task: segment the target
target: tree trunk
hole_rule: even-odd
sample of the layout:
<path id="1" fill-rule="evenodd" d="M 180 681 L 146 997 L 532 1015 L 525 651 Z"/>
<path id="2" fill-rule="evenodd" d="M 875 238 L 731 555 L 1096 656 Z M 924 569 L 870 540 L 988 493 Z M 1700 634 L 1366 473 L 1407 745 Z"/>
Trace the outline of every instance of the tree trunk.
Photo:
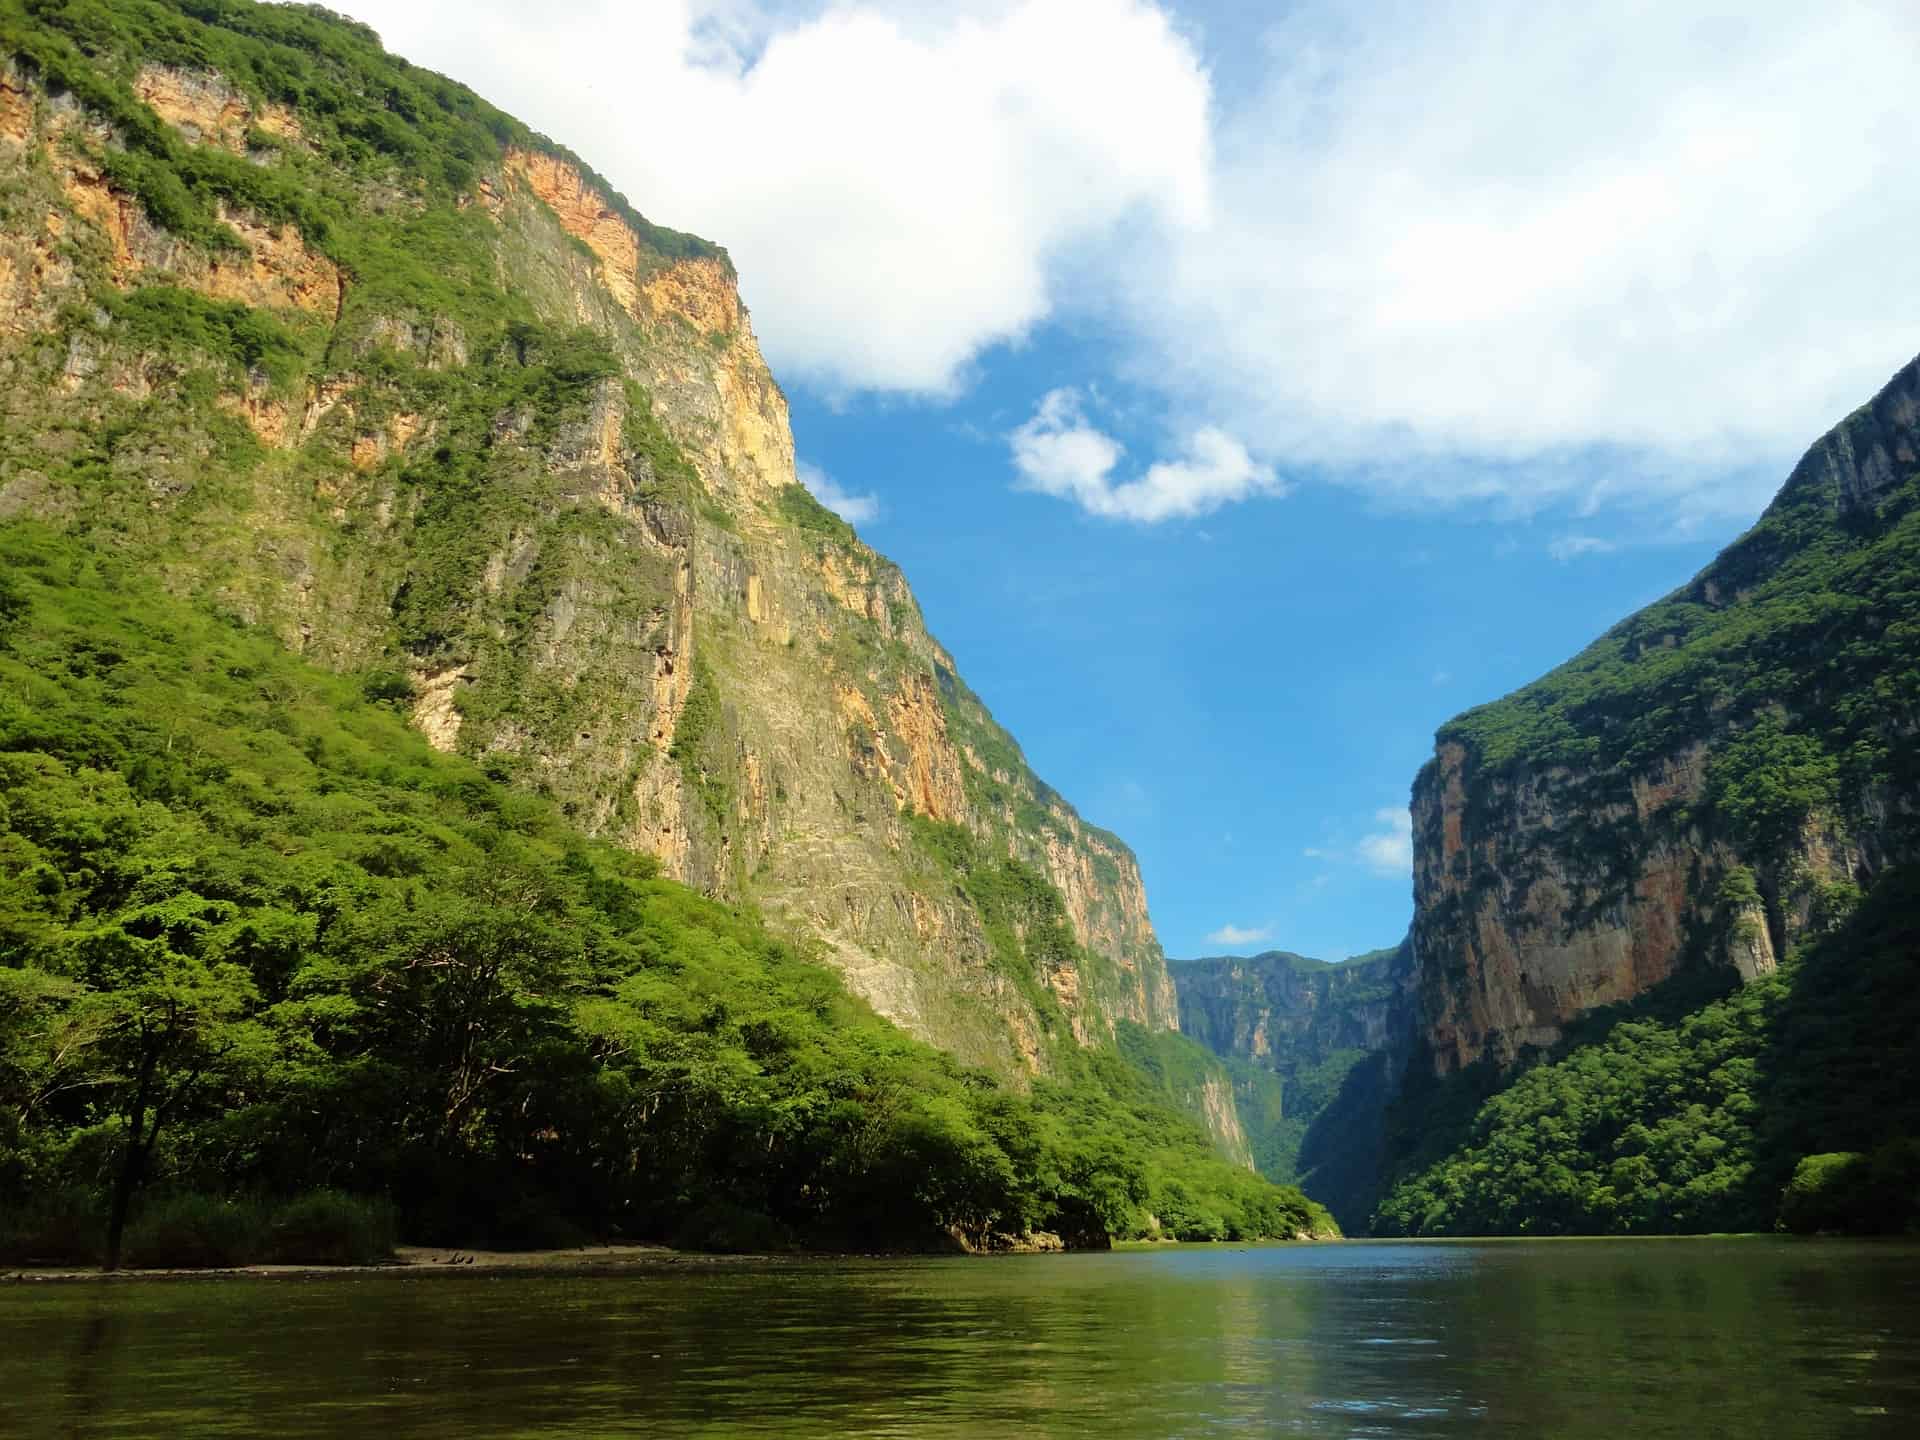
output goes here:
<path id="1" fill-rule="evenodd" d="M 137 1086 L 130 1111 L 127 1149 L 114 1186 L 111 1203 L 104 1270 L 110 1272 L 119 1269 L 126 1220 L 133 1195 L 139 1183 L 153 1135 L 142 1136 L 158 1057 L 158 1047 L 150 1042 L 143 1050 Z"/>

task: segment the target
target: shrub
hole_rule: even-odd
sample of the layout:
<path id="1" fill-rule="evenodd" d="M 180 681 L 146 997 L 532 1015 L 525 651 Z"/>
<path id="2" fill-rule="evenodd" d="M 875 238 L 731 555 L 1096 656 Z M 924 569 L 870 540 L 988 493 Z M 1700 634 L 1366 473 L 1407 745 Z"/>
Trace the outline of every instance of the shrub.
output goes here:
<path id="1" fill-rule="evenodd" d="M 392 1257 L 395 1240 L 395 1211 L 390 1201 L 322 1189 L 299 1197 L 280 1209 L 273 1220 L 266 1254 L 276 1263 L 334 1265 L 366 1265 Z"/>
<path id="2" fill-rule="evenodd" d="M 793 1248 L 792 1238 L 785 1228 L 762 1213 L 726 1201 L 715 1201 L 701 1207 L 685 1219 L 672 1233 L 671 1242 L 675 1248 L 722 1253 L 761 1253 L 783 1251 Z"/>
<path id="3" fill-rule="evenodd" d="M 254 1202 L 226 1200 L 195 1194 L 178 1194 L 152 1200 L 128 1230 L 123 1253 L 126 1265 L 139 1268 L 222 1268 L 252 1263 L 264 1253 L 268 1227 L 262 1208 Z"/>
<path id="4" fill-rule="evenodd" d="M 1857 1204 L 1866 1169 L 1865 1157 L 1855 1152 L 1832 1152 L 1803 1157 L 1782 1194 L 1778 1221 L 1780 1228 L 1798 1234 L 1812 1234 L 1824 1231 L 1846 1231 L 1855 1228 Z"/>
<path id="5" fill-rule="evenodd" d="M 33 1202 L 0 1215 L 0 1264 L 90 1265 L 98 1262 L 104 1250 L 103 1210 L 96 1196 L 86 1191 L 63 1191 L 36 1198 Z"/>
<path id="6" fill-rule="evenodd" d="M 415 696 L 414 684 L 407 676 L 391 670 L 380 669 L 368 673 L 362 680 L 362 695 L 370 702 L 398 701 L 403 702 L 411 701 Z"/>

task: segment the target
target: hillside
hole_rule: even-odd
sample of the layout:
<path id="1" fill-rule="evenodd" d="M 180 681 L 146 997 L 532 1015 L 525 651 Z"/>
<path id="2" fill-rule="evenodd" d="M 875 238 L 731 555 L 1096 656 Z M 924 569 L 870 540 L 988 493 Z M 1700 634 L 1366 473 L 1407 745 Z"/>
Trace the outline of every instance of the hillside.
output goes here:
<path id="1" fill-rule="evenodd" d="M 616 1234 L 716 1248 L 927 1246 L 954 1232 L 981 1246 L 1037 1228 L 1091 1245 L 1111 1234 L 1293 1234 L 1325 1224 L 1313 1206 L 1214 1156 L 1204 1134 L 1113 1050 L 1073 1053 L 1067 1073 L 1019 1091 L 903 1034 L 755 918 L 660 877 L 658 861 L 582 837 L 553 803 L 509 789 L 469 762 L 437 753 L 409 728 L 389 675 L 338 676 L 293 657 L 266 635 L 175 600 L 114 554 L 19 524 L 0 529 L 0 1211 L 0 1258 L 97 1259 L 114 1186 L 144 1180 L 155 1194 L 281 1197 L 321 1188 L 390 1198 L 411 1237 L 516 1247 Z"/>
<path id="2" fill-rule="evenodd" d="M 1382 1212 L 1399 1229 L 1692 1228 L 1770 1222 L 1793 1164 L 1812 1150 L 1873 1150 L 1914 1133 L 1909 1108 L 1892 1100 L 1920 1082 L 1920 1062 L 1889 1017 L 1908 1013 L 1913 965 L 1911 889 L 1920 788 L 1920 361 L 1808 450 L 1760 521 L 1682 589 L 1622 622 L 1571 662 L 1504 700 L 1450 721 L 1413 789 L 1418 1003 L 1415 1062 L 1393 1147 L 1403 1186 Z"/>
<path id="3" fill-rule="evenodd" d="M 785 399 L 763 363 L 725 251 L 647 220 L 581 160 L 452 82 L 386 54 L 371 31 L 316 8 L 214 0 L 0 0 L 0 518 L 15 556 L 61 556 L 72 571 L 31 576 L 16 645 L 45 646 L 35 585 L 76 586 L 54 609 L 95 604 L 136 576 L 179 634 L 211 622 L 275 643 L 302 666 L 287 695 L 319 688 L 395 711 L 449 764 L 566 830 L 707 897 L 782 952 L 824 964 L 860 1005 L 1016 1094 L 1073 1093 L 1076 1104 L 1178 1104 L 1204 1120 L 1224 1153 L 1244 1159 L 1246 1142 L 1219 1069 L 1177 1035 L 1176 1005 L 1133 856 L 1037 778 L 931 636 L 903 576 L 797 484 Z M 75 753 L 28 729 L 14 748 L 122 777 L 139 807 L 172 803 L 121 772 L 145 752 Z M 1150 1080 L 1120 1054 L 1174 1057 Z M 207 699 L 189 692 L 153 700 L 192 711 Z M 90 900 L 58 923 L 99 923 Z M 244 724 L 295 724 L 269 706 Z"/>

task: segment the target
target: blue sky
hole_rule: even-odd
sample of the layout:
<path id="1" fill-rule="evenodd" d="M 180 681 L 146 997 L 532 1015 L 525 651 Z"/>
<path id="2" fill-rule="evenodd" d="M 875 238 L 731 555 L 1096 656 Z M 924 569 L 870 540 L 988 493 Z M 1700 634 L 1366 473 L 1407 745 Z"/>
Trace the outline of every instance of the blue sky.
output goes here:
<path id="1" fill-rule="evenodd" d="M 727 244 L 763 346 L 790 399 L 804 478 L 907 570 L 935 631 L 1044 777 L 1139 851 L 1162 940 L 1175 956 L 1277 945 L 1331 958 L 1397 941 L 1410 914 L 1405 797 L 1438 722 L 1530 679 L 1695 571 L 1756 515 L 1802 449 L 1920 349 L 1920 289 L 1903 283 L 1920 214 L 1910 163 L 1920 144 L 1920 14 L 1902 0 L 1626 0 L 1608 7 L 1519 0 L 1306 0 L 1268 8 L 1134 0 L 649 0 L 346 0 L 398 53 L 457 77 L 584 155 L 651 217 Z"/>

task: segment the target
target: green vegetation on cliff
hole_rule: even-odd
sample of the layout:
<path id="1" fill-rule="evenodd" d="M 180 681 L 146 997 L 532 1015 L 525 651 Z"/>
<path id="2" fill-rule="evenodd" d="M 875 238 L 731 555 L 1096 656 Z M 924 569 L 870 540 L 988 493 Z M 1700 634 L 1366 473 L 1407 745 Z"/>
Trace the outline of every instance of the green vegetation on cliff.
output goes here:
<path id="1" fill-rule="evenodd" d="M 1920 816 L 1920 471 L 1914 456 L 1919 360 L 1810 448 L 1759 521 L 1683 588 L 1623 621 L 1580 655 L 1533 684 L 1440 728 L 1441 754 L 1416 783 L 1416 890 L 1424 1020 L 1442 1062 L 1480 1060 L 1439 1082 L 1420 1056 L 1393 1118 L 1381 1228 L 1410 1233 L 1686 1231 L 1792 1225 L 1842 1210 L 1853 1228 L 1901 1228 L 1917 1222 L 1908 1202 L 1885 1200 L 1920 1128 L 1913 1035 Z M 1649 975 L 1670 977 L 1628 1004 L 1578 1013 L 1569 994 L 1633 994 Z M 1836 1211 L 1832 1196 L 1850 1184 L 1883 1198 Z M 1517 1033 L 1560 1036 L 1546 1056 L 1515 1043 Z"/>
<path id="2" fill-rule="evenodd" d="M 1850 915 L 1837 917 L 1777 971 L 1740 986 L 1732 972 L 1686 974 L 1632 1005 L 1591 1013 L 1570 1029 L 1558 1050 L 1514 1076 L 1500 1077 L 1487 1066 L 1408 1088 L 1393 1118 L 1396 1145 L 1409 1159 L 1376 1216 L 1375 1232 L 1392 1234 L 1669 1233 L 1773 1228 L 1896 1231 L 1920 1227 L 1920 1169 L 1911 1137 L 1920 1136 L 1920 988 L 1914 984 L 1914 959 L 1920 952 L 1920 867 L 1887 873 Z"/>
<path id="3" fill-rule="evenodd" d="M 1915 367 L 1909 366 L 1883 392 L 1812 449 L 1756 524 L 1686 586 L 1614 627 L 1579 656 L 1508 697 L 1465 713 L 1441 727 L 1437 739 L 1467 747 L 1480 784 L 1503 772 L 1541 772 L 1561 765 L 1604 781 L 1703 741 L 1713 746 L 1703 813 L 1718 834 L 1762 864 L 1782 853 L 1809 817 L 1847 822 L 1877 810 L 1877 795 L 1920 793 L 1920 748 L 1913 739 L 1920 698 L 1920 493 L 1900 434 Z M 1890 816 L 1910 839 L 1913 822 Z"/>
<path id="4" fill-rule="evenodd" d="M 316 5 L 269 5 L 240 0 L 0 0 L 0 53 L 18 55 L 54 90 L 68 92 L 112 126 L 123 144 L 113 153 L 111 179 L 138 198 L 152 219 L 179 237 L 219 248 L 239 244 L 217 213 L 222 202 L 298 226 L 308 241 L 377 285 L 402 281 L 416 302 L 448 258 L 437 249 L 386 245 L 382 227 L 365 225 L 351 188 L 360 181 L 398 177 L 421 201 L 448 203 L 465 194 L 509 145 L 541 150 L 564 158 L 606 196 L 654 253 L 662 259 L 725 255 L 709 242 L 649 223 L 578 158 L 488 104 L 466 87 L 386 53 L 372 29 Z M 274 160 L 188 143 L 129 92 L 129 81 L 146 64 L 214 72 L 257 101 L 284 106 L 301 116 L 301 145 L 283 145 L 264 132 L 249 139 Z"/>
<path id="5" fill-rule="evenodd" d="M 130 563 L 70 537 L 19 525 L 0 532 L 0 1204 L 14 1257 L 97 1254 L 109 1214 L 155 1195 L 144 1234 L 241 1212 L 177 1199 L 191 1192 L 259 1200 L 323 1188 L 393 1200 L 410 1235 L 513 1246 L 610 1233 L 727 1247 L 927 1244 L 950 1226 L 971 1237 L 1049 1228 L 1082 1242 L 1149 1232 L 1152 1216 L 1180 1237 L 1285 1235 L 1328 1228 L 1317 1206 L 1216 1159 L 1202 1133 L 1114 1051 L 1079 1054 L 1074 1076 L 1021 1095 L 903 1035 L 848 996 L 831 973 L 768 935 L 755 919 L 657 877 L 653 861 L 582 839 L 547 801 L 506 789 L 469 763 L 431 751 L 395 709 L 396 676 L 339 676 L 300 662 L 269 639 L 166 596 Z"/>

